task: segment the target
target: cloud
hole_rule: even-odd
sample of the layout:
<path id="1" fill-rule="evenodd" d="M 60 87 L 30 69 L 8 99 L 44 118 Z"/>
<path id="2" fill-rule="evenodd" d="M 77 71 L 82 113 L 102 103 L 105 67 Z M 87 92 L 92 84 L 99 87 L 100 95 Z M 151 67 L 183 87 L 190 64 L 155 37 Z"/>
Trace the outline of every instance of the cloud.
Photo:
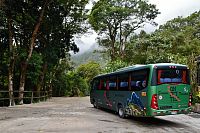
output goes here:
<path id="1" fill-rule="evenodd" d="M 199 11 L 200 9 L 200 1 L 198 0 L 149 0 L 149 3 L 154 4 L 155 4 L 157 9 L 162 13 L 160 14 L 159 14 L 155 20 L 156 23 L 158 23 L 158 26 L 156 27 L 153 26 L 149 24 L 147 24 L 142 28 L 138 30 L 137 29 L 137 34 L 140 30 L 144 30 L 149 33 L 150 32 L 152 32 L 161 25 L 166 23 L 168 21 L 179 16 L 187 17 L 188 16 L 196 11 Z"/>
<path id="2" fill-rule="evenodd" d="M 179 16 L 183 16 L 184 17 L 188 16 L 194 12 L 200 10 L 200 1 L 198 0 L 149 0 L 149 2 L 156 5 L 156 6 L 159 10 L 161 12 L 155 20 L 158 24 L 163 24 L 167 21 L 177 17 Z"/>
<path id="3" fill-rule="evenodd" d="M 79 37 L 75 38 L 76 45 L 77 44 L 79 48 L 79 50 L 80 50 L 78 54 L 81 54 L 88 50 L 91 46 L 92 48 L 92 45 L 96 44 L 96 40 L 97 34 L 96 32 L 91 30 L 92 31 L 90 31 L 87 33 L 78 38 Z"/>

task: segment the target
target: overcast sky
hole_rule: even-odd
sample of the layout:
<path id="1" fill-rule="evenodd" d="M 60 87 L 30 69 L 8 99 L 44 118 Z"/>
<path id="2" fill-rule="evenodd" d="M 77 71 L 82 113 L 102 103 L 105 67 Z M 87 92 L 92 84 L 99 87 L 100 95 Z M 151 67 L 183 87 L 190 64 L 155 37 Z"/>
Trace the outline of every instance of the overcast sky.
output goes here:
<path id="1" fill-rule="evenodd" d="M 200 0 L 149 0 L 149 3 L 155 4 L 157 8 L 162 13 L 160 14 L 159 14 L 155 20 L 155 22 L 156 22 L 160 25 L 164 24 L 166 21 L 170 20 L 179 16 L 183 16 L 184 17 L 188 16 L 194 12 L 200 10 Z M 92 34 L 84 35 L 81 38 L 77 39 L 76 40 L 77 43 L 80 49 L 80 53 L 82 53 L 88 49 L 94 44 L 95 44 L 95 39 L 97 36 L 97 35 L 94 31 Z M 150 32 L 154 31 L 154 30 L 159 27 L 153 27 L 149 25 L 146 25 L 144 29 L 145 31 Z M 90 9 L 92 6 L 91 2 L 90 4 L 87 5 L 86 8 Z"/>

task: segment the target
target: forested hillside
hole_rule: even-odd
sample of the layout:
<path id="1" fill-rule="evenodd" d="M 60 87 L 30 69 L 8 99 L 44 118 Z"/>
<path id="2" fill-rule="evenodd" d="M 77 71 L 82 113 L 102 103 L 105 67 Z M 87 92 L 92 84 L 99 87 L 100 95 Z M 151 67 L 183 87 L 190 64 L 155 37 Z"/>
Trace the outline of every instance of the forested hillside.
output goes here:
<path id="1" fill-rule="evenodd" d="M 82 64 L 86 63 L 90 61 L 94 61 L 98 63 L 102 66 L 105 66 L 106 62 L 107 64 L 107 60 L 106 58 L 102 53 L 98 52 L 98 47 L 97 49 L 98 45 L 96 44 L 94 44 L 94 45 L 90 47 L 87 51 L 84 51 L 84 53 L 72 55 L 72 59 L 71 57 L 73 64 L 74 62 L 74 66 L 77 67 Z"/>

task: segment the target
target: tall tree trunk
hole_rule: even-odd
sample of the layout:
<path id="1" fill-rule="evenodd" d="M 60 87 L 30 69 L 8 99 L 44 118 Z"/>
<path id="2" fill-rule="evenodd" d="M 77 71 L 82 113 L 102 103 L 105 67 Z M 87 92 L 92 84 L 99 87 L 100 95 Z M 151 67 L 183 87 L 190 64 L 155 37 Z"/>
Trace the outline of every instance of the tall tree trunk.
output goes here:
<path id="1" fill-rule="evenodd" d="M 14 61 L 10 61 L 10 62 L 8 70 L 8 83 L 9 97 L 9 105 L 11 106 L 15 106 L 14 96 L 13 87 L 13 75 L 14 65 Z"/>
<path id="2" fill-rule="evenodd" d="M 7 14 L 8 24 L 9 40 L 9 59 L 8 74 L 8 82 L 9 98 L 9 104 L 10 106 L 14 106 L 15 105 L 13 93 L 13 78 L 14 66 L 15 62 L 14 57 L 13 39 L 12 24 L 12 17 L 10 8 L 9 6 Z"/>
<path id="3" fill-rule="evenodd" d="M 20 82 L 19 91 L 19 104 L 22 105 L 23 103 L 24 89 L 26 76 L 26 72 L 28 64 L 25 60 L 23 63 L 22 61 L 21 68 Z"/>
<path id="4" fill-rule="evenodd" d="M 4 1 L 6 0 L 0 0 L 0 9 L 3 5 L 4 7 Z"/>
<path id="5" fill-rule="evenodd" d="M 37 94 L 38 96 L 43 87 L 44 83 L 44 79 L 47 69 L 47 63 L 46 61 L 43 65 L 42 71 L 38 79 L 37 90 Z"/>
<path id="6" fill-rule="evenodd" d="M 49 97 L 50 99 L 53 95 L 53 85 L 52 81 L 55 76 L 55 73 L 51 72 L 50 73 L 50 77 L 47 85 L 48 87 L 47 88 L 49 92 L 48 95 L 49 93 Z"/>
<path id="7" fill-rule="evenodd" d="M 120 30 L 119 32 L 121 33 L 119 33 L 120 37 L 119 36 L 120 40 L 120 43 L 119 41 L 120 46 L 118 47 L 120 47 L 119 51 L 119 55 L 122 61 L 124 58 L 124 54 L 125 44 L 124 40 L 122 36 L 123 32 L 122 34 L 122 26 L 120 22 L 120 28 L 119 26 Z"/>
<path id="8" fill-rule="evenodd" d="M 31 39 L 30 40 L 28 55 L 26 59 L 22 68 L 21 69 L 20 83 L 19 92 L 19 104 L 23 104 L 23 95 L 25 84 L 25 80 L 26 72 L 28 64 L 29 61 L 32 56 L 34 45 L 35 47 L 35 42 L 40 26 L 43 20 L 44 13 L 47 6 L 49 0 L 45 0 L 45 2 L 40 14 L 39 18 L 34 28 Z"/>
<path id="9" fill-rule="evenodd" d="M 53 94 L 53 90 L 52 79 L 50 79 L 49 82 L 48 87 L 49 85 L 48 90 L 49 88 L 48 92 L 49 90 L 49 98 L 52 98 Z"/>
<path id="10" fill-rule="evenodd" d="M 111 48 L 110 53 L 111 61 L 114 61 L 116 56 L 115 53 L 115 43 L 116 39 L 115 41 L 116 34 L 115 36 L 114 32 L 112 32 L 112 28 L 110 27 L 112 27 L 108 22 L 109 35 L 111 42 Z"/>
<path id="11" fill-rule="evenodd" d="M 116 57 L 115 52 L 115 43 L 112 39 L 111 43 L 112 47 L 111 54 L 111 61 L 113 61 L 117 58 L 114 57 Z"/>

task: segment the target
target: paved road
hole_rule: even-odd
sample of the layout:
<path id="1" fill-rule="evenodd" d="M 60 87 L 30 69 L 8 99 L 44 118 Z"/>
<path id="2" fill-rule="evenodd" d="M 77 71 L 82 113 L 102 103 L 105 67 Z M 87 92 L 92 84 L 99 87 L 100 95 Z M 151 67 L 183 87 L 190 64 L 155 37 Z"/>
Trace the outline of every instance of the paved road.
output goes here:
<path id="1" fill-rule="evenodd" d="M 54 98 L 46 102 L 37 103 L 37 104 L 17 106 L 8 108 L 0 108 L 0 133 L 69 133 L 119 133 L 127 133 L 150 132 L 154 133 L 161 132 L 173 132 L 184 133 L 182 132 L 191 133 L 200 132 L 200 114 L 181 115 L 173 116 L 168 116 L 152 118 L 136 118 L 122 119 L 112 112 L 93 108 L 89 101 L 89 97 L 85 97 L 83 98 Z"/>

